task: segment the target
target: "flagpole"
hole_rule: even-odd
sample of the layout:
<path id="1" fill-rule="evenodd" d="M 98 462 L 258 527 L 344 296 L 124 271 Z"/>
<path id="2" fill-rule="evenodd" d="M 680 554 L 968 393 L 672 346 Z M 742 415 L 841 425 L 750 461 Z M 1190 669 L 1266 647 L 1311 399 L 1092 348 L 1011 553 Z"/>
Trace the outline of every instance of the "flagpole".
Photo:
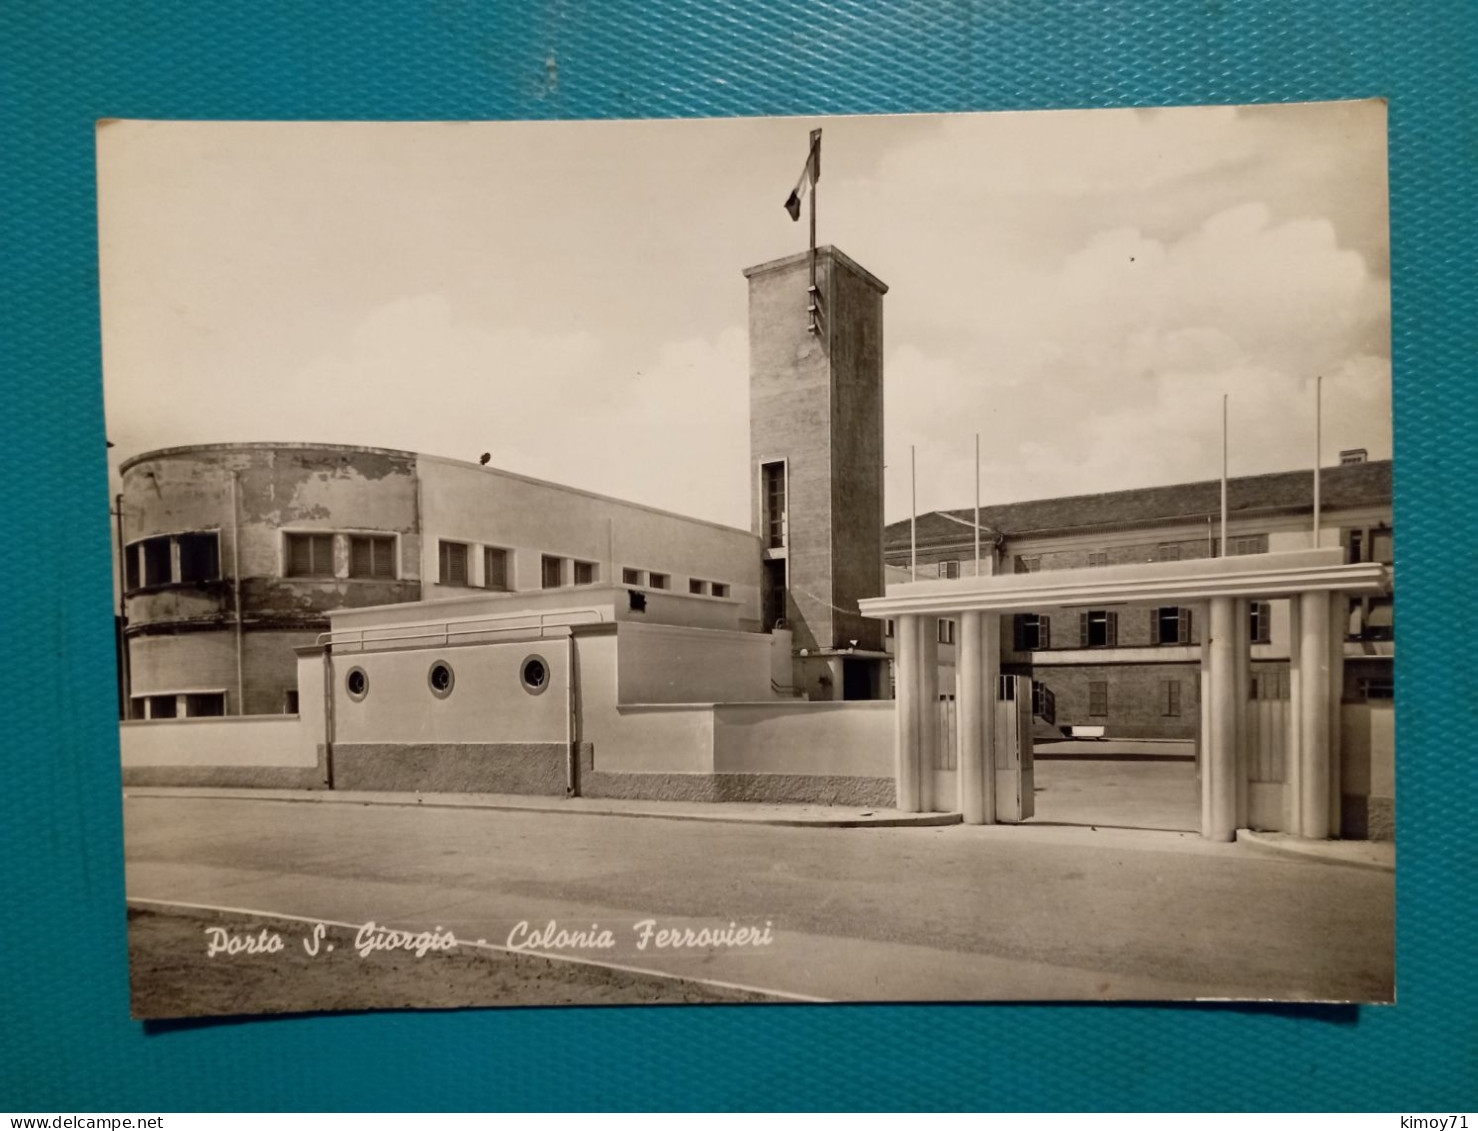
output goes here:
<path id="1" fill-rule="evenodd" d="M 817 129 L 811 132 L 808 160 L 811 181 L 809 195 L 810 261 L 810 331 L 819 334 L 819 295 L 817 281 L 817 199 L 819 188 L 819 154 L 821 130 Z"/>
<path id="2" fill-rule="evenodd" d="M 1221 538 L 1220 557 L 1228 557 L 1227 525 L 1228 521 L 1228 435 L 1227 409 L 1228 397 L 1224 393 L 1222 409 L 1222 460 L 1221 483 Z"/>
<path id="3" fill-rule="evenodd" d="M 974 519 L 974 544 L 975 576 L 980 576 L 980 450 L 980 439 L 978 431 L 975 435 L 975 496 Z"/>
<path id="4" fill-rule="evenodd" d="M 916 538 L 916 524 L 917 512 L 916 489 L 916 449 L 912 444 L 910 449 L 911 469 L 911 507 L 910 530 L 910 563 L 911 581 L 917 581 Z"/>
<path id="5" fill-rule="evenodd" d="M 1313 530 L 1313 548 L 1317 549 L 1319 545 L 1321 512 L 1321 442 L 1322 420 L 1322 374 L 1316 377 L 1316 402 L 1314 444 Z"/>

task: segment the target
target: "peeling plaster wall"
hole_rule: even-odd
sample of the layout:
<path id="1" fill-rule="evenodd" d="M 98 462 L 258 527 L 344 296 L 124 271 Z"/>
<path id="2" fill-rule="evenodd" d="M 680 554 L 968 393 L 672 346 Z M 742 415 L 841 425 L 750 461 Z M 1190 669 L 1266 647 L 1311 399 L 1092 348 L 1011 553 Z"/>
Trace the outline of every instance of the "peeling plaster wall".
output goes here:
<path id="1" fill-rule="evenodd" d="M 132 693 L 199 687 L 226 688 L 229 713 L 268 714 L 283 711 L 285 692 L 297 687 L 294 649 L 327 629 L 329 610 L 419 600 L 421 547 L 415 456 L 406 452 L 330 445 L 240 444 L 170 449 L 146 454 L 123 465 L 123 534 L 125 545 L 152 536 L 211 531 L 219 534 L 219 579 L 201 582 L 166 584 L 131 590 L 126 596 Z M 334 578 L 286 578 L 285 531 L 388 534 L 396 538 L 396 576 L 392 579 L 349 578 L 347 538 L 336 539 Z M 238 704 L 236 623 L 233 569 L 239 559 L 241 596 L 241 700 Z"/>

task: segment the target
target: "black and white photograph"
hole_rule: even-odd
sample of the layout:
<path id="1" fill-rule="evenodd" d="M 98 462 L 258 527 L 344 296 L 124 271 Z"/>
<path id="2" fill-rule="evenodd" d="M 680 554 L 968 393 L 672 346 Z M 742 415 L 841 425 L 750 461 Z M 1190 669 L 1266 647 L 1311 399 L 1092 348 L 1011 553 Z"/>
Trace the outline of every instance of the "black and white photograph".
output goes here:
<path id="1" fill-rule="evenodd" d="M 245 122 L 105 120 L 96 126 L 103 373 L 109 451 L 129 960 L 133 1016 L 154 1019 L 351 1010 L 724 1003 L 1109 1001 L 1394 1002 L 1396 997 L 1392 358 L 1386 103 L 1373 101 L 885 116 L 569 122 Z"/>

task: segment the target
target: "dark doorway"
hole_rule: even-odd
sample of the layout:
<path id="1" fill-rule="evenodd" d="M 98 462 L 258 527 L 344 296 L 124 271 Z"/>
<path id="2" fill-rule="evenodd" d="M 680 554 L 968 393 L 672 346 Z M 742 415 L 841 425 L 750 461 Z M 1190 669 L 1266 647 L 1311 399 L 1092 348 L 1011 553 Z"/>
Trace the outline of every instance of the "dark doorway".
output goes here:
<path id="1" fill-rule="evenodd" d="M 783 559 L 765 560 L 764 565 L 762 598 L 763 604 L 763 631 L 770 631 L 787 618 L 786 563 Z"/>
<path id="2" fill-rule="evenodd" d="M 874 677 L 875 661 L 855 659 L 843 659 L 843 700 L 869 700 L 874 698 Z"/>

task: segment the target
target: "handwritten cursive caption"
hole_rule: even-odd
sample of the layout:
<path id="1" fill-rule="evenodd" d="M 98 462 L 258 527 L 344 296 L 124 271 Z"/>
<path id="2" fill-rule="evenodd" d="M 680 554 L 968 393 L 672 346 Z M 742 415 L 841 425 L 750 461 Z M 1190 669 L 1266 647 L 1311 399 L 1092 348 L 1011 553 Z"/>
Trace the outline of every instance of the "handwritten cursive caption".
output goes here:
<path id="1" fill-rule="evenodd" d="M 773 923 L 767 920 L 763 926 L 743 925 L 733 921 L 721 925 L 665 926 L 650 918 L 630 924 L 626 932 L 592 923 L 589 927 L 568 928 L 553 920 L 539 926 L 522 920 L 509 931 L 503 948 L 526 953 L 617 950 L 625 943 L 637 951 L 669 951 L 761 948 L 773 945 Z M 460 945 L 474 945 L 439 926 L 426 932 L 392 928 L 369 921 L 356 929 L 351 947 L 362 960 L 377 952 L 402 952 L 421 959 L 430 953 L 454 950 Z M 222 926 L 204 927 L 207 958 L 282 953 L 288 947 L 281 932 L 267 928 L 251 931 L 233 930 Z M 309 958 L 334 952 L 327 925 L 318 922 L 298 941 Z M 488 946 L 487 939 L 477 939 L 475 946 Z"/>

